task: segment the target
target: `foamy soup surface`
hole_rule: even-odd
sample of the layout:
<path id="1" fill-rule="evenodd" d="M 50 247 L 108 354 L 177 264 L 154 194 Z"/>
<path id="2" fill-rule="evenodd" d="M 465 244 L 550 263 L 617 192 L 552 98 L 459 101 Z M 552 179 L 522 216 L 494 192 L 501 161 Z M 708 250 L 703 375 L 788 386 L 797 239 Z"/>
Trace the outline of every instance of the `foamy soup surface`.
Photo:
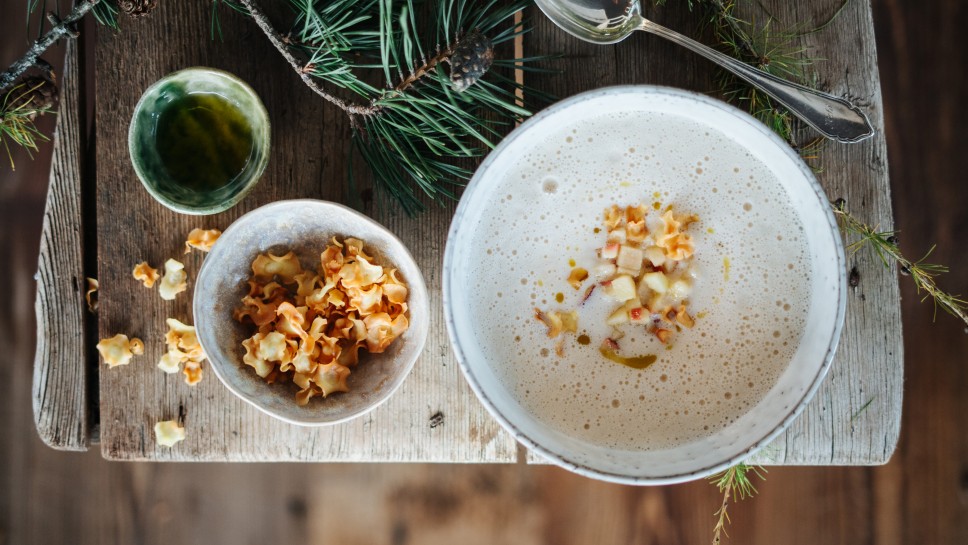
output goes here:
<path id="1" fill-rule="evenodd" d="M 784 189 L 772 172 L 733 140 L 694 121 L 658 112 L 635 112 L 586 118 L 537 141 L 503 176 L 487 178 L 487 200 L 472 239 L 466 285 L 477 291 L 469 308 L 480 352 L 515 399 L 541 422 L 563 433 L 604 447 L 635 450 L 665 449 L 719 432 L 757 404 L 776 382 L 797 349 L 809 305 L 809 266 L 803 229 Z M 597 233 L 605 207 L 646 203 L 651 210 L 655 201 L 685 214 L 694 213 L 701 219 L 687 230 L 695 239 L 695 280 L 688 304 L 697 326 L 677 332 L 666 346 L 640 326 L 623 325 L 622 354 L 656 356 L 657 362 L 640 371 L 607 360 L 599 352 L 600 343 L 612 332 L 604 321 L 617 304 L 597 291 L 583 304 L 579 304 L 590 279 L 577 291 L 566 280 L 573 265 L 593 269 L 605 234 Z M 579 335 L 587 335 L 591 342 L 582 346 L 573 335 L 566 336 L 563 355 L 558 355 L 545 327 L 533 317 L 535 306 L 544 310 L 579 310 Z"/>

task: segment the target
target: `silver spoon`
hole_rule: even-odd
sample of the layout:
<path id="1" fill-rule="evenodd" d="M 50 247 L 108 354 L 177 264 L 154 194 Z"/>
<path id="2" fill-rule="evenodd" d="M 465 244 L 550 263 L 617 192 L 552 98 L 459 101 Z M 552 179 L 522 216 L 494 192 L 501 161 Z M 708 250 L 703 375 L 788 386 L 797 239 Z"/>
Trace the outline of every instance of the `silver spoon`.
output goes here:
<path id="1" fill-rule="evenodd" d="M 664 37 L 697 53 L 719 65 L 767 94 L 785 106 L 789 111 L 828 138 L 845 143 L 856 143 L 868 138 L 875 132 L 866 115 L 858 108 L 845 99 L 792 83 L 757 69 L 646 19 L 642 16 L 639 0 L 535 0 L 541 10 L 559 27 L 578 38 L 595 44 L 611 44 L 623 40 L 636 30 L 641 30 Z"/>

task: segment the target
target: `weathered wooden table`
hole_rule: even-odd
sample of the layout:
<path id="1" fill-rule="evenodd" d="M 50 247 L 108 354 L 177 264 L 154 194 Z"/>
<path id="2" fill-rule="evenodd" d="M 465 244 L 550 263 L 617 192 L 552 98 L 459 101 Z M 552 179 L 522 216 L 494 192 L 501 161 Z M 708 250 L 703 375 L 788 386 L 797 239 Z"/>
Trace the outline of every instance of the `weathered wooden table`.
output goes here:
<path id="1" fill-rule="evenodd" d="M 232 13 L 222 15 L 224 41 L 210 39 L 210 3 L 187 0 L 163 2 L 146 21 L 126 20 L 121 33 L 99 28 L 96 39 L 88 35 L 80 48 L 95 47 L 94 66 L 79 66 L 78 46 L 70 43 L 37 279 L 38 343 L 34 377 L 34 412 L 39 435 L 53 448 L 82 451 L 99 442 L 103 457 L 116 460 L 515 462 L 520 454 L 512 438 L 486 413 L 464 381 L 449 346 L 442 317 L 440 263 L 454 203 L 431 207 L 413 219 L 369 190 L 368 169 L 352 154 L 347 118 L 306 89 L 250 20 Z M 198 386 L 187 386 L 180 375 L 167 375 L 154 366 L 164 351 L 164 317 L 191 318 L 189 295 L 167 302 L 130 279 L 131 266 L 145 259 L 156 265 L 181 254 L 184 237 L 192 227 L 225 228 L 238 216 L 270 201 L 298 197 L 328 199 L 356 207 L 395 231 L 411 249 L 424 272 L 431 295 L 432 327 L 426 349 L 404 387 L 376 411 L 343 425 L 309 430 L 272 420 L 232 395 L 209 370 Z M 126 135 L 134 105 L 145 87 L 169 72 L 198 64 L 231 71 L 251 83 L 267 106 L 273 125 L 271 161 L 262 182 L 242 203 L 226 213 L 202 218 L 178 215 L 157 204 L 138 183 L 127 154 Z M 848 257 L 858 283 L 850 289 L 846 326 L 830 375 L 802 416 L 755 460 L 767 464 L 879 464 L 889 460 L 899 434 L 903 368 L 897 273 L 864 251 Z M 827 29 L 800 37 L 811 55 L 819 57 L 817 85 L 865 107 L 879 134 L 861 145 L 826 145 L 819 177 L 830 198 L 845 198 L 855 216 L 887 230 L 892 222 L 881 99 L 869 2 L 852 2 Z M 715 68 L 691 53 L 644 33 L 615 46 L 591 46 L 562 33 L 532 7 L 527 14 L 537 28 L 520 43 L 526 55 L 562 52 L 561 74 L 527 76 L 530 84 L 560 97 L 610 84 L 662 84 L 706 92 L 714 88 Z M 94 344 L 120 331 L 146 340 L 147 352 L 125 368 L 100 367 Z M 766 2 L 780 26 L 825 22 L 840 5 L 840 1 L 774 2 Z M 651 13 L 658 22 L 693 35 L 699 20 L 679 1 Z M 188 437 L 174 449 L 156 446 L 151 429 L 156 420 L 182 418 Z M 84 310 L 85 276 L 100 280 L 100 307 L 95 315 Z M 83 138 L 85 93 L 95 92 L 94 134 Z M 203 256 L 196 252 L 183 258 L 192 279 Z M 346 180 L 351 160 L 355 191 Z"/>

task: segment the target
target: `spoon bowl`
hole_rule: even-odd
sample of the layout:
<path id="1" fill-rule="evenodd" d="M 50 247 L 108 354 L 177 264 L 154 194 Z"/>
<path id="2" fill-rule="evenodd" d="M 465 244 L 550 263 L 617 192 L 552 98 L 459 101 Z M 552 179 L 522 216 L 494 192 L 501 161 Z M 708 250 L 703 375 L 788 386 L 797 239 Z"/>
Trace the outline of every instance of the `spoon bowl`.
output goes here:
<path id="1" fill-rule="evenodd" d="M 599 0 L 538 0 L 538 7 L 560 28 L 578 39 L 593 43 L 605 45 L 617 43 L 629 37 L 636 28 L 642 9 L 637 0 L 629 0 L 614 2 Z"/>
<path id="2" fill-rule="evenodd" d="M 699 54 L 764 92 L 786 107 L 789 111 L 826 137 L 844 143 L 856 143 L 871 137 L 875 132 L 864 112 L 845 99 L 799 85 L 755 68 L 642 17 L 640 0 L 536 0 L 537 6 L 560 28 L 579 39 L 596 44 L 613 44 L 623 40 L 637 29 L 664 37 Z"/>
<path id="3" fill-rule="evenodd" d="M 611 1 L 601 0 L 537 0 L 538 6 L 555 24 L 573 36 L 588 42 L 605 45 L 620 42 L 629 36 L 636 28 L 641 15 L 641 7 L 638 0 Z"/>

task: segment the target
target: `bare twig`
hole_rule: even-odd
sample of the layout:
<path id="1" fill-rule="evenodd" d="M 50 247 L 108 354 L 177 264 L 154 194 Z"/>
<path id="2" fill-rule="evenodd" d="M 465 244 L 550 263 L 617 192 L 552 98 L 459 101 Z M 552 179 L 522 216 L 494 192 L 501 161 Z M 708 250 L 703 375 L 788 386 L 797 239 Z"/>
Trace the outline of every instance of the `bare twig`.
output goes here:
<path id="1" fill-rule="evenodd" d="M 759 466 L 752 466 L 742 462 L 710 478 L 723 494 L 722 502 L 718 511 L 713 515 L 717 517 L 717 523 L 714 528 L 712 545 L 720 545 L 722 535 L 728 535 L 726 531 L 726 525 L 731 521 L 727 511 L 730 501 L 736 502 L 752 496 L 758 492 L 750 479 L 750 473 L 764 480 L 765 469 Z"/>
<path id="2" fill-rule="evenodd" d="M 39 56 L 58 40 L 64 37 L 77 38 L 77 31 L 74 25 L 97 4 L 100 0 L 82 0 L 76 3 L 70 13 L 62 20 L 58 18 L 52 13 L 47 15 L 53 26 L 49 31 L 35 41 L 22 58 L 9 67 L 0 77 L 0 91 L 9 87 L 25 72 L 33 66 L 38 65 Z M 43 62 L 41 66 L 50 66 Z"/>
<path id="3" fill-rule="evenodd" d="M 394 88 L 394 92 L 402 94 L 404 92 L 422 78 L 433 71 L 439 63 L 448 61 L 453 54 L 457 43 L 455 43 L 437 54 L 422 65 L 416 68 L 416 70 L 403 80 Z"/>
<path id="4" fill-rule="evenodd" d="M 719 545 L 721 542 L 721 534 L 725 532 L 725 527 L 729 519 L 727 512 L 729 502 L 733 489 L 733 478 L 728 479 L 723 487 L 723 496 L 721 505 L 719 510 L 714 514 L 718 516 L 718 521 L 714 528 L 713 543 L 715 545 Z"/>
<path id="5" fill-rule="evenodd" d="M 370 105 L 351 104 L 331 94 L 317 84 L 305 69 L 305 65 L 298 60 L 288 49 L 285 38 L 274 28 L 268 18 L 255 0 L 238 0 L 247 9 L 251 17 L 283 57 L 291 66 L 303 82 L 312 90 L 326 100 L 338 107 L 351 116 L 356 115 L 368 116 L 378 112 L 380 108 Z"/>

